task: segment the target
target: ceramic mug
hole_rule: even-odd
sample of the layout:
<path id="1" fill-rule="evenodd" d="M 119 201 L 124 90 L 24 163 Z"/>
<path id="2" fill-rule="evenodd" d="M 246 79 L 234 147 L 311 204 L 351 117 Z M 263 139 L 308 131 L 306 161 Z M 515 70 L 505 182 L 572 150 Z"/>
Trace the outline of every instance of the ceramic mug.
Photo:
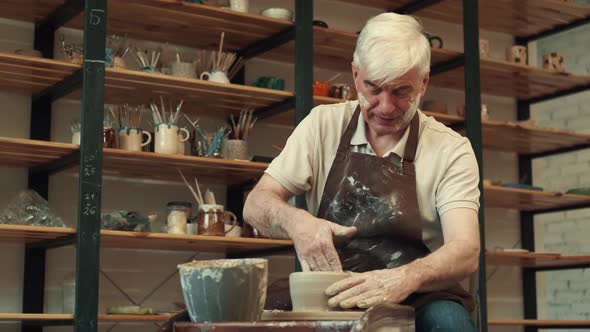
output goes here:
<path id="1" fill-rule="evenodd" d="M 514 63 L 521 64 L 526 64 L 527 56 L 527 50 L 526 46 L 522 46 L 516 45 L 518 46 L 512 46 L 507 48 L 506 51 L 506 60 L 507 60 Z"/>
<path id="2" fill-rule="evenodd" d="M 552 53 L 544 54 L 543 59 L 543 68 L 549 70 L 559 72 L 565 72 L 564 61 L 564 56 L 560 54 L 555 52 L 550 52 Z"/>
<path id="3" fill-rule="evenodd" d="M 224 228 L 225 228 L 226 237 L 241 237 L 242 235 L 242 229 L 240 226 L 225 224 Z"/>
<path id="4" fill-rule="evenodd" d="M 119 148 L 124 150 L 133 151 L 142 151 L 142 148 L 150 144 L 152 139 L 151 134 L 138 128 L 122 128 L 119 132 Z M 143 139 L 143 136 L 147 136 L 147 140 L 142 143 Z"/>
<path id="5" fill-rule="evenodd" d="M 170 123 L 161 123 L 156 126 L 155 135 L 155 153 L 176 154 L 178 149 L 178 142 L 188 140 L 190 133 L 184 128 L 180 128 L 177 126 Z M 185 133 L 185 137 L 179 136 L 180 132 Z"/>
<path id="6" fill-rule="evenodd" d="M 116 137 L 116 133 L 114 128 L 103 128 L 103 147 L 108 148 L 116 148 L 117 142 Z"/>
<path id="7" fill-rule="evenodd" d="M 489 57 L 489 41 L 485 39 L 479 39 L 479 51 L 480 57 Z"/>
<path id="8" fill-rule="evenodd" d="M 249 0 L 230 0 L 230 9 L 234 11 L 243 12 L 248 12 L 249 4 Z"/>
<path id="9" fill-rule="evenodd" d="M 230 83 L 229 79 L 224 71 L 214 70 L 210 72 L 206 71 L 202 73 L 201 72 L 200 79 L 203 80 L 207 80 L 211 82 L 226 83 Z"/>
<path id="10" fill-rule="evenodd" d="M 185 141 L 187 140 L 183 140 L 182 135 L 179 131 L 178 136 L 178 143 L 177 150 L 176 154 L 180 155 L 184 155 L 186 154 Z"/>
<path id="11" fill-rule="evenodd" d="M 80 145 L 81 138 L 79 130 L 78 132 L 74 132 L 72 135 L 72 144 L 75 144 Z"/>
<path id="12" fill-rule="evenodd" d="M 174 62 L 171 66 L 170 71 L 172 76 L 180 77 L 189 78 L 193 79 L 196 78 L 196 69 L 194 64 L 189 62 Z"/>
<path id="13" fill-rule="evenodd" d="M 199 206 L 198 219 L 198 235 L 219 236 L 224 236 L 233 230 L 237 223 L 237 217 L 232 212 L 224 211 L 224 205 L 203 204 Z M 226 216 L 229 216 L 229 223 L 231 227 L 226 231 L 225 224 L 226 226 L 225 220 Z"/>

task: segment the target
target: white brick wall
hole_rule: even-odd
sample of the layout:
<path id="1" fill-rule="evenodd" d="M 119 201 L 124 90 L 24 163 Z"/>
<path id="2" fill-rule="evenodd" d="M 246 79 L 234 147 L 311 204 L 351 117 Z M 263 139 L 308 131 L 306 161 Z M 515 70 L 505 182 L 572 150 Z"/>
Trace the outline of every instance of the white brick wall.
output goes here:
<path id="1" fill-rule="evenodd" d="M 584 270 L 568 270 L 542 273 L 539 284 L 539 299 L 545 299 L 547 303 L 539 303 L 541 318 L 557 319 L 590 320 L 590 269 Z M 590 254 L 590 209 L 581 209 L 536 216 L 536 230 L 543 233 L 543 240 L 536 243 L 537 251 L 554 252 L 569 254 Z M 553 156 L 533 161 L 533 183 L 551 191 L 565 191 L 573 187 L 590 186 L 590 149 L 584 151 Z M 590 90 L 576 94 L 533 105 L 531 111 L 531 117 L 536 120 L 540 126 L 574 131 L 584 133 L 590 133 Z M 542 54 L 554 51 L 564 54 L 567 72 L 590 75 L 590 58 L 589 54 L 590 36 L 590 25 L 588 24 L 574 30 L 544 39 L 537 42 L 537 63 L 541 63 Z M 590 0 L 578 1 L 590 6 Z"/>

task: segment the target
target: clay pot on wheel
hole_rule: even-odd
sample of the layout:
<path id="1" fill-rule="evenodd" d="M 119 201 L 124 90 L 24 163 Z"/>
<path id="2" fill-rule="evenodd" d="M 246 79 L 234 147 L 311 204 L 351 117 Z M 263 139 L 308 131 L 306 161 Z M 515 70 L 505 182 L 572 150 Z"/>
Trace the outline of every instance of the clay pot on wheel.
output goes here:
<path id="1" fill-rule="evenodd" d="M 293 311 L 307 312 L 326 311 L 333 310 L 328 305 L 329 296 L 325 295 L 325 290 L 334 283 L 344 279 L 351 275 L 345 272 L 318 272 L 299 272 L 291 273 L 289 279 L 290 294 L 291 296 Z"/>

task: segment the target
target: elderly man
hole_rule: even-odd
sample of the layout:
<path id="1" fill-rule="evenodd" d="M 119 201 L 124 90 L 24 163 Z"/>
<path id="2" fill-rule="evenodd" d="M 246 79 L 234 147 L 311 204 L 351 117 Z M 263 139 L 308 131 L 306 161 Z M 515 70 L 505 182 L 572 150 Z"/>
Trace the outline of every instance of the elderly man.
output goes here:
<path id="1" fill-rule="evenodd" d="M 351 271 L 350 277 L 329 287 L 326 291 L 331 306 L 366 308 L 383 302 L 408 304 L 416 308 L 416 326 L 418 331 L 475 331 L 467 312 L 473 309 L 473 300 L 458 284 L 477 269 L 480 246 L 478 233 L 479 179 L 477 163 L 469 141 L 418 109 L 421 98 L 425 93 L 429 79 L 430 47 L 420 24 L 412 17 L 387 12 L 369 20 L 359 36 L 352 64 L 352 72 L 358 95 L 358 101 L 315 107 L 294 131 L 280 155 L 275 159 L 248 198 L 244 210 L 244 220 L 269 237 L 292 239 L 303 271 Z M 306 192 L 309 212 L 287 204 L 290 197 Z"/>

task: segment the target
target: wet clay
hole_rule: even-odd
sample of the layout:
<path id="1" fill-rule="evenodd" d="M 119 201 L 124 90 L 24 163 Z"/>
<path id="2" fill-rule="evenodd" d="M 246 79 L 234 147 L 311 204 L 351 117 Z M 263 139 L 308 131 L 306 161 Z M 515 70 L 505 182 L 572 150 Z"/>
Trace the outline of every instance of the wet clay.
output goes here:
<path id="1" fill-rule="evenodd" d="M 325 295 L 325 290 L 334 283 L 350 276 L 350 274 L 345 272 L 323 272 L 315 271 L 313 272 L 297 272 L 290 274 L 289 281 L 290 293 L 294 312 L 313 312 L 335 310 L 328 307 L 329 296 Z"/>

